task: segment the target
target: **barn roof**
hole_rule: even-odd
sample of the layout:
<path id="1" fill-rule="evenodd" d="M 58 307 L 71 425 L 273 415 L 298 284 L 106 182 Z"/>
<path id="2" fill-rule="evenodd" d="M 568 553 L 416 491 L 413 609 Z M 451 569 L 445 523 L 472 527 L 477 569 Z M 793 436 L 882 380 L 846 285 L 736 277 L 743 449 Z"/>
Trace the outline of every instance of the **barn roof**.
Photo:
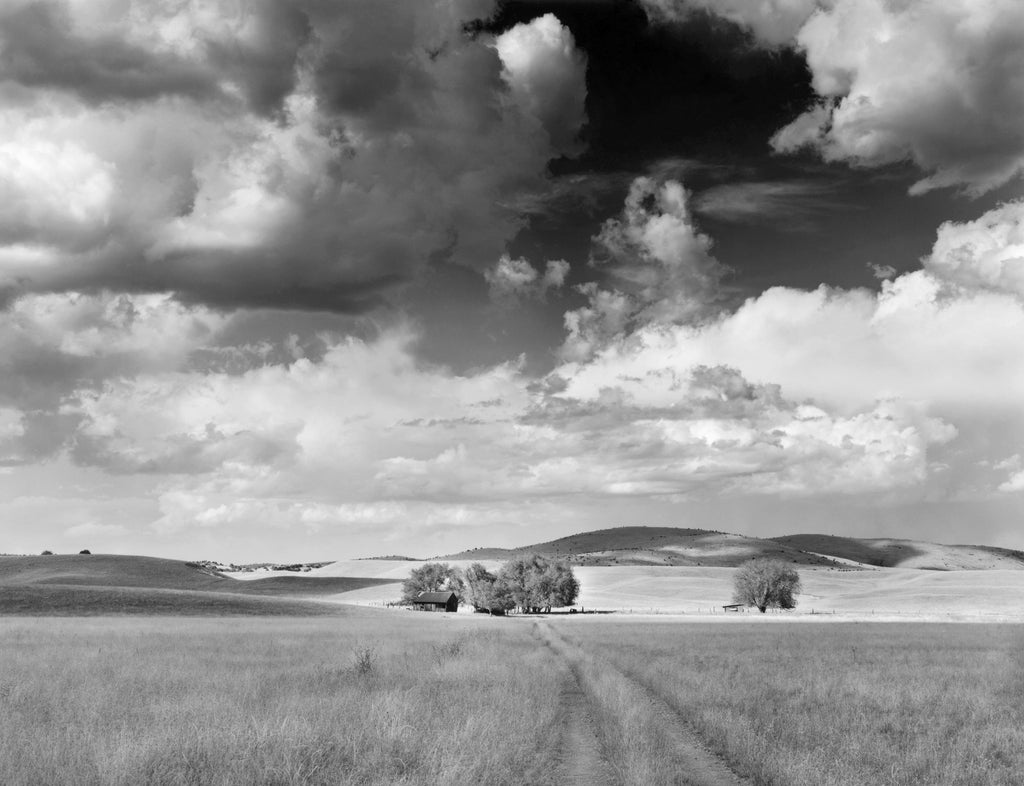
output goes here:
<path id="1" fill-rule="evenodd" d="M 458 598 L 455 593 L 450 591 L 439 591 L 437 592 L 421 592 L 413 601 L 413 603 L 448 603 L 454 597 Z"/>

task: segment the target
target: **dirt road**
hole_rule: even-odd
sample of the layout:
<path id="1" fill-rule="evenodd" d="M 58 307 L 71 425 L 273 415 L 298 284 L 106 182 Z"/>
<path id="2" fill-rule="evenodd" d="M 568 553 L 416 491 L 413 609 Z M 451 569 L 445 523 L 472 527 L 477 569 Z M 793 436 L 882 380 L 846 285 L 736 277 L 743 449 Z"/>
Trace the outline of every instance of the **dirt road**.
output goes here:
<path id="1" fill-rule="evenodd" d="M 572 677 L 563 695 L 565 718 L 563 745 L 563 783 L 597 786 L 635 782 L 621 762 L 609 761 L 607 740 L 602 740 L 596 719 L 603 713 L 618 712 L 616 708 L 600 706 L 596 691 L 591 689 L 596 670 L 603 670 L 605 679 L 611 679 L 632 706 L 641 707 L 657 727 L 661 744 L 657 754 L 671 762 L 669 779 L 664 781 L 665 786 L 726 786 L 749 785 L 749 781 L 736 774 L 719 758 L 705 748 L 682 717 L 661 697 L 606 661 L 597 661 L 545 621 L 537 625 L 536 634 L 566 665 Z"/>

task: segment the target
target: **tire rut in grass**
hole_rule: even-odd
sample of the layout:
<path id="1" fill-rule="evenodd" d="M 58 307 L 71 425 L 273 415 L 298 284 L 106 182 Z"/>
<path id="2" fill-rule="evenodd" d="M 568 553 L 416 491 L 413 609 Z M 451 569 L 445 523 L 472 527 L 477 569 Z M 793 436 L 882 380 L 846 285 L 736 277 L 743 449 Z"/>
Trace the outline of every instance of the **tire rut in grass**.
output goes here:
<path id="1" fill-rule="evenodd" d="M 615 777 L 604 750 L 594 718 L 592 704 L 584 689 L 577 664 L 570 661 L 553 645 L 550 636 L 539 630 L 541 639 L 566 667 L 566 675 L 560 693 L 559 726 L 561 730 L 558 745 L 558 772 L 554 783 L 584 786 L 618 786 L 619 782 Z"/>
<path id="2" fill-rule="evenodd" d="M 575 673 L 572 669 L 561 694 L 562 725 L 559 774 L 558 783 L 591 786 L 613 786 L 617 783 L 603 750 L 596 728 L 589 702 Z"/>
<path id="3" fill-rule="evenodd" d="M 678 777 L 672 783 L 690 786 L 749 786 L 751 782 L 734 772 L 717 756 L 706 748 L 684 719 L 664 698 L 635 678 L 602 659 L 601 666 L 609 670 L 624 682 L 626 689 L 635 697 L 635 701 L 648 707 L 660 730 L 667 748 L 663 753 L 672 759 L 678 767 Z M 549 625 L 544 624 L 540 632 L 548 646 L 568 664 L 583 688 L 587 678 L 587 666 L 581 649 L 558 634 Z"/>

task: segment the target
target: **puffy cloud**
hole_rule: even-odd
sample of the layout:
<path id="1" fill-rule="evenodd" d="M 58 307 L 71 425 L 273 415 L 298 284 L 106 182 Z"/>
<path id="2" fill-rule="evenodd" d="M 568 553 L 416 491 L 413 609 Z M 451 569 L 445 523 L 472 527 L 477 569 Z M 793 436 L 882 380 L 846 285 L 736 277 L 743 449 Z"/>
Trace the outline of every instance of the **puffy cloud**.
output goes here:
<path id="1" fill-rule="evenodd" d="M 881 401 L 847 412 L 826 403 L 814 405 L 787 397 L 776 384 L 752 383 L 734 368 L 674 361 L 666 356 L 644 373 L 619 365 L 595 387 L 588 382 L 609 368 L 607 353 L 581 365 L 563 367 L 548 385 L 538 385 L 514 366 L 499 366 L 460 376 L 415 362 L 409 332 L 397 331 L 366 342 L 352 339 L 334 344 L 321 360 L 268 366 L 233 375 L 187 371 L 141 374 L 80 393 L 64 407 L 79 417 L 72 456 L 80 463 L 119 473 L 156 475 L 162 513 L 155 526 L 166 533 L 192 527 L 282 526 L 315 529 L 419 526 L 425 517 L 440 527 L 516 521 L 515 508 L 544 502 L 560 512 L 578 495 L 639 498 L 704 498 L 724 494 L 764 494 L 787 497 L 911 490 L 928 479 L 930 452 L 955 437 L 956 429 L 911 401 Z M 632 359 L 641 361 L 649 349 L 634 342 Z"/>
<path id="2" fill-rule="evenodd" d="M 1014 237 L 1012 204 L 968 224 L 944 226 L 924 269 L 899 276 L 873 291 L 771 289 L 732 311 L 660 311 L 653 283 L 625 269 L 629 261 L 662 274 L 671 303 L 678 303 L 674 281 L 714 302 L 718 267 L 685 210 L 683 192 L 644 184 L 622 215 L 604 226 L 594 246 L 606 252 L 609 287 L 589 286 L 590 305 L 567 314 L 570 338 L 590 342 L 585 351 L 537 381 L 512 363 L 459 374 L 415 360 L 415 335 L 401 328 L 365 340 L 326 338 L 323 353 L 309 358 L 284 353 L 234 372 L 197 369 L 187 358 L 231 328 L 206 309 L 182 306 L 166 296 L 39 296 L 18 301 L 20 322 L 62 362 L 97 364 L 117 357 L 129 373 L 66 381 L 47 406 L 66 420 L 60 433 L 78 464 L 124 475 L 153 477 L 160 502 L 157 529 L 282 526 L 326 533 L 341 528 L 406 532 L 428 520 L 441 529 L 489 522 L 514 523 L 518 506 L 543 505 L 562 516 L 577 497 L 657 501 L 759 496 L 793 499 L 834 495 L 908 500 L 1014 491 L 1019 466 L 992 467 L 990 456 L 1012 454 L 1024 434 L 1018 403 L 1024 396 L 1024 307 L 1011 279 L 972 272 L 989 270 L 988 257 Z M 8 398 L 4 446 L 9 460 L 27 455 L 18 445 L 34 428 L 21 399 Z M 520 288 L 541 287 L 544 275 L 523 261 L 508 259 L 506 277 Z M 146 346 L 166 335 L 166 349 L 146 355 Z M 945 262 L 955 248 L 969 248 L 952 267 Z"/>
<path id="3" fill-rule="evenodd" d="M 0 18 L 0 29 L 15 37 L 24 16 L 41 15 L 36 35 L 3 47 L 5 106 L 0 119 L 0 292 L 8 301 L 26 292 L 111 290 L 176 293 L 183 301 L 227 306 L 303 307 L 354 313 L 379 304 L 391 288 L 415 275 L 432 255 L 474 265 L 497 256 L 522 223 L 516 196 L 541 190 L 548 159 L 575 149 L 585 95 L 584 62 L 567 30 L 550 16 L 498 38 L 464 33 L 465 24 L 493 10 L 486 2 L 428 2 L 382 8 L 378 2 L 200 3 L 76 3 L 18 4 Z M 115 60 L 134 66 L 127 77 L 109 66 Z"/>
<path id="4" fill-rule="evenodd" d="M 715 14 L 750 30 L 758 41 L 769 46 L 777 47 L 789 44 L 800 29 L 818 7 L 830 5 L 829 0 L 641 0 L 644 7 L 655 20 L 681 21 L 697 10 Z"/>
<path id="5" fill-rule="evenodd" d="M 492 299 L 500 303 L 512 303 L 521 298 L 528 297 L 543 298 L 548 290 L 561 288 L 569 271 L 569 264 L 563 260 L 548 260 L 542 276 L 524 257 L 514 258 L 504 253 L 493 268 L 484 272 L 484 276 L 489 285 Z"/>
<path id="6" fill-rule="evenodd" d="M 915 271 L 884 284 L 880 294 L 865 290 L 831 290 L 825 287 L 810 291 L 776 287 L 746 301 L 739 309 L 705 325 L 650 325 L 609 344 L 587 365 L 570 365 L 558 373 L 568 381 L 568 395 L 590 396 L 623 378 L 642 379 L 661 369 L 723 364 L 738 368 L 752 381 L 778 383 L 789 396 L 851 411 L 872 405 L 876 400 L 893 398 L 926 402 L 960 409 L 1004 407 L 1024 396 L 1024 367 L 1014 359 L 1024 356 L 1024 310 L 1016 297 L 1006 294 L 958 289 L 924 271 Z"/>
<path id="7" fill-rule="evenodd" d="M 889 280 L 895 277 L 897 273 L 896 268 L 891 265 L 881 265 L 874 263 L 867 263 L 868 268 L 876 279 L 881 280 Z"/>
<path id="8" fill-rule="evenodd" d="M 55 88 L 73 92 L 91 101 L 148 99 L 164 95 L 179 95 L 206 98 L 219 92 L 215 75 L 200 64 L 171 52 L 155 51 L 123 39 L 117 33 L 118 25 L 92 25 L 93 30 L 82 30 L 84 20 L 76 17 L 81 7 L 57 2 L 33 2 L 14 0 L 0 12 L 0 77 L 27 88 Z"/>
<path id="9" fill-rule="evenodd" d="M 1003 184 L 1024 170 L 1024 13 L 1016 0 L 956 0 L 940 3 L 917 0 L 895 3 L 878 0 L 837 0 L 810 17 L 796 36 L 797 45 L 806 52 L 814 88 L 823 101 L 778 132 L 772 143 L 779 152 L 812 146 L 828 161 L 848 161 L 859 166 L 876 166 L 909 159 L 931 174 L 911 187 L 912 194 L 949 186 L 960 186 L 977 195 Z"/>
<path id="10" fill-rule="evenodd" d="M 1024 300 L 1024 201 L 1016 201 L 1001 206 L 988 212 L 975 221 L 962 223 L 946 222 L 938 229 L 938 237 L 930 256 L 924 260 L 925 267 L 936 275 L 969 288 L 1014 293 Z"/>
<path id="11" fill-rule="evenodd" d="M 720 281 L 728 270 L 711 255 L 711 239 L 697 230 L 689 210 L 687 192 L 678 181 L 670 180 L 661 183 L 650 177 L 639 177 L 632 182 L 621 216 L 605 221 L 595 240 L 590 264 L 605 273 L 607 285 L 600 287 L 592 282 L 580 286 L 580 291 L 590 299 L 588 305 L 566 315 L 565 321 L 569 334 L 562 350 L 563 358 L 584 359 L 598 346 L 632 326 L 696 321 L 716 312 L 720 298 Z"/>
<path id="12" fill-rule="evenodd" d="M 571 32 L 552 14 L 547 14 L 524 24 L 519 24 L 497 37 L 495 45 L 503 64 L 503 77 L 509 85 L 512 99 L 524 113 L 537 119 L 546 131 L 553 146 L 564 153 L 576 152 L 580 149 L 577 136 L 585 120 L 585 88 L 586 56 L 577 49 Z"/>

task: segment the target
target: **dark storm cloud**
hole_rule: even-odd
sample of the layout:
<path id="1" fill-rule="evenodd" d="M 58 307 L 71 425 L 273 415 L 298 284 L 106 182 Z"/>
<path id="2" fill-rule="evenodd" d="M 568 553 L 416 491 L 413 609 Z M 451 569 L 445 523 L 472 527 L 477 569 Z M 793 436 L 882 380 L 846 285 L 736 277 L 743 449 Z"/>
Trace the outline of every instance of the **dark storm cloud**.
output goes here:
<path id="1" fill-rule="evenodd" d="M 279 110 L 285 97 L 295 88 L 297 58 L 311 39 L 314 28 L 301 4 L 279 0 L 249 1 L 248 5 L 259 10 L 253 14 L 252 33 L 248 40 L 228 39 L 213 39 L 207 43 L 211 65 L 220 73 L 225 73 L 242 84 L 250 105 L 256 112 L 269 113 Z"/>
<path id="2" fill-rule="evenodd" d="M 113 35 L 105 35 L 89 38 L 79 36 L 72 30 L 66 10 L 57 1 L 15 5 L 0 13 L 0 78 L 31 88 L 53 88 L 74 92 L 89 101 L 140 101 L 166 95 L 182 95 L 202 99 L 219 93 L 212 73 L 198 65 L 170 54 L 157 54 L 128 43 Z"/>
<path id="3" fill-rule="evenodd" d="M 500 35 L 468 34 L 464 25 L 491 10 L 486 2 L 392 4 L 298 0 L 293 3 L 187 5 L 155 8 L 153 20 L 119 16 L 106 7 L 20 6 L 6 16 L 6 35 L 20 42 L 4 48 L 9 76 L 34 90 L 35 105 L 11 107 L 0 118 L 0 290 L 7 303 L 28 292 L 176 292 L 183 302 L 222 307 L 269 307 L 357 313 L 375 308 L 402 282 L 417 277 L 433 255 L 481 270 L 491 267 L 525 220 L 514 206 L 517 194 L 542 190 L 549 159 L 576 151 L 583 115 L 585 60 L 576 50 L 571 35 L 554 16 L 544 16 Z M 190 96 L 190 102 L 162 102 L 168 94 Z M 130 41 L 153 41 L 152 52 Z"/>

